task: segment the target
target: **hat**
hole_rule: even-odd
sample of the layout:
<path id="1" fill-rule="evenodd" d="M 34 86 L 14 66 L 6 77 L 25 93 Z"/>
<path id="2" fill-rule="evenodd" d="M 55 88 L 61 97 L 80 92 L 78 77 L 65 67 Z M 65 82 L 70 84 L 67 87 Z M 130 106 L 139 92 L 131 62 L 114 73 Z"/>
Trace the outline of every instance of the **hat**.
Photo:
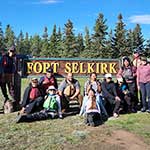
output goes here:
<path id="1" fill-rule="evenodd" d="M 48 68 L 46 71 L 46 72 L 51 73 L 53 73 L 53 69 L 52 68 Z"/>
<path id="2" fill-rule="evenodd" d="M 47 91 L 52 90 L 56 90 L 56 88 L 52 85 L 53 86 L 49 86 L 47 90 Z"/>
<path id="3" fill-rule="evenodd" d="M 123 78 L 117 78 L 118 83 L 119 82 L 123 82 Z"/>
<path id="4" fill-rule="evenodd" d="M 15 46 L 11 46 L 9 49 L 9 51 L 11 51 L 15 52 L 16 50 Z"/>
<path id="5" fill-rule="evenodd" d="M 147 61 L 147 59 L 148 58 L 144 57 L 139 58 L 143 61 Z"/>
<path id="6" fill-rule="evenodd" d="M 109 74 L 105 74 L 105 78 L 112 78 L 112 74 L 108 73 Z"/>

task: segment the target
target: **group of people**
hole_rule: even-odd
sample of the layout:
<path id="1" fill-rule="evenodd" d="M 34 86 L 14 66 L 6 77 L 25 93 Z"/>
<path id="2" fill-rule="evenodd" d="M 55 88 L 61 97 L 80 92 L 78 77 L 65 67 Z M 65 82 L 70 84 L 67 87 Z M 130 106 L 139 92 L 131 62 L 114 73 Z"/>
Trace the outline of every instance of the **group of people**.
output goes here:
<path id="1" fill-rule="evenodd" d="M 150 113 L 150 65 L 145 57 L 141 57 L 138 51 L 134 51 L 134 60 L 131 62 L 130 58 L 126 56 L 122 58 L 122 65 L 117 74 L 115 79 L 111 76 L 113 75 L 108 73 L 104 75 L 104 80 L 101 81 L 97 79 L 97 74 L 94 72 L 91 73 L 88 80 L 84 83 L 84 91 L 82 95 L 79 81 L 74 78 L 72 73 L 68 73 L 65 79 L 58 85 L 57 81 L 54 75 L 52 68 L 48 68 L 45 75 L 38 80 L 37 78 L 32 78 L 30 83 L 24 92 L 23 99 L 20 104 L 21 108 L 18 114 L 17 119 L 17 123 L 26 121 L 27 122 L 38 120 L 42 120 L 50 118 L 63 118 L 63 113 L 67 111 L 70 105 L 70 101 L 74 100 L 78 101 L 80 109 L 79 116 L 85 115 L 85 122 L 87 125 L 94 126 L 100 125 L 110 117 L 113 116 L 114 118 L 119 117 L 119 113 L 133 113 L 137 112 L 139 103 L 140 102 L 141 112 L 146 112 Z M 15 51 L 14 47 L 11 47 L 8 52 L 8 54 L 3 57 L 2 62 L 3 66 L 6 66 L 5 75 L 6 81 L 1 77 L 1 87 L 5 100 L 4 104 L 9 98 L 6 92 L 6 86 L 8 80 L 8 87 L 10 91 L 11 96 L 14 97 L 13 90 L 13 84 L 10 82 L 9 75 L 7 76 L 7 71 L 10 74 L 14 73 L 15 67 L 11 61 L 14 55 Z M 138 98 L 138 92 L 140 96 Z"/>

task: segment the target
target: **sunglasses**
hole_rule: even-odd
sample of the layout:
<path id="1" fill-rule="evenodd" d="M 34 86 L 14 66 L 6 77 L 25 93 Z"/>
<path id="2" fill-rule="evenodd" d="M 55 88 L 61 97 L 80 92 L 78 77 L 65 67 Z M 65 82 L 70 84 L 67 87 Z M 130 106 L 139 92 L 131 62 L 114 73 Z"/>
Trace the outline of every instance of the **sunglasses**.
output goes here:
<path id="1" fill-rule="evenodd" d="M 11 50 L 10 51 L 10 52 L 15 53 L 15 51 Z"/>

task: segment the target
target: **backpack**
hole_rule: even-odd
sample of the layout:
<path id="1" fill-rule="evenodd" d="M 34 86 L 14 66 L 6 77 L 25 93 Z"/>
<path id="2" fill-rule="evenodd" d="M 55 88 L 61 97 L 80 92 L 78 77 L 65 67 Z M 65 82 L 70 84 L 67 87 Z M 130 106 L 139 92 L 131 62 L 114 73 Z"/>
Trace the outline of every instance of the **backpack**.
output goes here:
<path id="1" fill-rule="evenodd" d="M 43 107 L 49 110 L 56 110 L 57 111 L 58 110 L 58 106 L 56 98 L 56 96 L 48 96 L 48 97 L 45 102 L 44 101 Z"/>

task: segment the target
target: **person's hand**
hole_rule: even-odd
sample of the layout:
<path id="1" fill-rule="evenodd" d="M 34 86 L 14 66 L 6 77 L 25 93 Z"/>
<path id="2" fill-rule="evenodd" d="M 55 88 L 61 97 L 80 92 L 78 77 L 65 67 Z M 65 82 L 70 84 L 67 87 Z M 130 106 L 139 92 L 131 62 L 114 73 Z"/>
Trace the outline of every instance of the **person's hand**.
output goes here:
<path id="1" fill-rule="evenodd" d="M 72 100 L 74 99 L 74 96 L 73 96 L 68 99 Z"/>
<path id="2" fill-rule="evenodd" d="M 43 84 L 48 84 L 50 82 L 46 81 L 43 81 Z"/>
<path id="3" fill-rule="evenodd" d="M 117 95 L 115 98 L 116 101 L 121 101 L 121 100 Z"/>
<path id="4" fill-rule="evenodd" d="M 140 90 L 140 86 L 137 86 L 137 89 Z"/>

